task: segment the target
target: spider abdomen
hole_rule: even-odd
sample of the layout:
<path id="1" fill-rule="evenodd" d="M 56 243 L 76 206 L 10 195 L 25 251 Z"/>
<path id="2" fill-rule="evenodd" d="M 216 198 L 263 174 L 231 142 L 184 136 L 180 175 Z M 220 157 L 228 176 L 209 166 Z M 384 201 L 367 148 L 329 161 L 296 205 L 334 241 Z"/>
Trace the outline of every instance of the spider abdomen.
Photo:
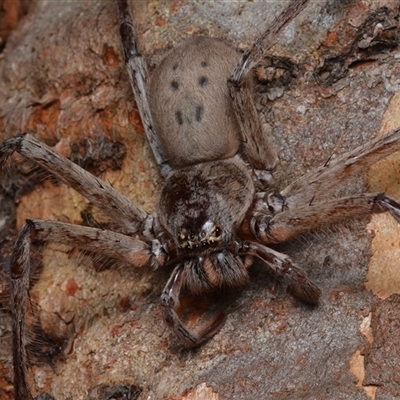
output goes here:
<path id="1" fill-rule="evenodd" d="M 156 130 L 166 155 L 171 165 L 175 167 L 181 167 L 207 161 L 229 158 L 238 152 L 240 141 L 240 130 L 233 109 L 228 90 L 227 81 L 239 58 L 239 52 L 219 40 L 203 37 L 199 37 L 186 42 L 169 53 L 153 73 L 150 84 L 149 93 L 150 106 Z"/>

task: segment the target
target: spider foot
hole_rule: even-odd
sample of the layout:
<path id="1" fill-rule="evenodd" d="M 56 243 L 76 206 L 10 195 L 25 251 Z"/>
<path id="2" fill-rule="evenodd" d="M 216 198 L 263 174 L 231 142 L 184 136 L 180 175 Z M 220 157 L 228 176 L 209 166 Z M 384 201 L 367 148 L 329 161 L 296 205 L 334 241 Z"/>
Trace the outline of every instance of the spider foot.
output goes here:
<path id="1" fill-rule="evenodd" d="M 21 147 L 21 142 L 22 142 L 25 135 L 26 134 L 21 134 L 13 137 L 7 140 L 0 144 L 0 170 L 10 156 Z"/>
<path id="2" fill-rule="evenodd" d="M 321 293 L 321 289 L 316 285 L 308 278 L 301 283 L 295 282 L 297 283 L 290 283 L 287 288 L 287 292 L 294 297 L 312 306 L 316 306 L 318 304 Z"/>
<path id="3" fill-rule="evenodd" d="M 185 292 L 181 293 L 183 286 L 183 274 L 184 264 L 179 264 L 174 270 L 163 291 L 161 298 L 161 302 L 163 309 L 163 318 L 166 323 L 174 332 L 186 347 L 196 347 L 212 337 L 219 331 L 224 324 L 226 319 L 226 313 L 223 311 L 233 298 L 227 292 L 223 296 L 217 295 L 212 295 L 200 297 L 191 295 Z"/>
<path id="4" fill-rule="evenodd" d="M 211 301 L 203 299 L 186 296 L 180 299 L 180 305 L 177 310 L 164 306 L 163 309 L 163 317 L 165 322 L 174 332 L 186 347 L 190 348 L 198 346 L 212 337 L 222 328 L 226 320 L 226 314 L 219 309 L 213 311 L 210 306 Z"/>
<path id="5" fill-rule="evenodd" d="M 382 193 L 378 195 L 376 199 L 376 203 L 386 211 L 388 211 L 395 220 L 400 224 L 400 204 L 398 201 L 384 193 Z"/>

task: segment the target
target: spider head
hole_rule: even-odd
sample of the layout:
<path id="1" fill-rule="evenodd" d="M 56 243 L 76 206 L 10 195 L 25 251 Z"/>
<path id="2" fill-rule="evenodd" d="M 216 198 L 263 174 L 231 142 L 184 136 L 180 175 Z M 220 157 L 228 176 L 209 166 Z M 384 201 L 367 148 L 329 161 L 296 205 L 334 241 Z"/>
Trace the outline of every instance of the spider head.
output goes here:
<path id="1" fill-rule="evenodd" d="M 182 255 L 187 254 L 204 255 L 222 248 L 235 240 L 237 230 L 253 200 L 255 190 L 251 176 L 245 164 L 238 158 L 228 159 L 198 164 L 177 170 L 167 179 L 159 200 L 157 210 L 160 222 L 166 231 L 174 238 L 177 248 Z"/>

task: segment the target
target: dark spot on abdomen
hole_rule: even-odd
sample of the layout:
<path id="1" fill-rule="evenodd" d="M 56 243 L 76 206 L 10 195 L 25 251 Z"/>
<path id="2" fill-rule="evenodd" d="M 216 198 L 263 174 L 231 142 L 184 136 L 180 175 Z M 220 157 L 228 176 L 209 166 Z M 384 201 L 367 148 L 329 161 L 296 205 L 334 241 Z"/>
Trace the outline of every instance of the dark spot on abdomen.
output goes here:
<path id="1" fill-rule="evenodd" d="M 170 85 L 172 90 L 175 91 L 179 88 L 179 83 L 177 81 L 173 80 L 172 82 L 171 80 L 171 85 Z"/>
<path id="2" fill-rule="evenodd" d="M 198 82 L 201 87 L 205 87 L 208 83 L 208 78 L 205 76 L 201 76 L 203 77 L 200 77 Z"/>
<path id="3" fill-rule="evenodd" d="M 183 115 L 181 110 L 179 110 L 175 112 L 175 118 L 178 124 L 181 126 L 183 125 Z"/>
<path id="4" fill-rule="evenodd" d="M 195 117 L 197 122 L 201 122 L 204 112 L 204 107 L 202 106 L 197 106 L 196 108 L 196 112 Z"/>

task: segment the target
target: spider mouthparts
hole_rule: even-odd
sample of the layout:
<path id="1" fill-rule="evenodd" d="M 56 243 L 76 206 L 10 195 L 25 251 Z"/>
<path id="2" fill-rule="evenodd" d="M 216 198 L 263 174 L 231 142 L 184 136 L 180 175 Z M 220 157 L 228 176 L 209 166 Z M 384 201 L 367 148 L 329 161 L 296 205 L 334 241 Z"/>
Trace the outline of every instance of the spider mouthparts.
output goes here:
<path id="1" fill-rule="evenodd" d="M 200 233 L 196 234 L 188 234 L 181 232 L 179 233 L 178 238 L 179 248 L 187 250 L 193 250 L 204 249 L 210 247 L 214 247 L 221 242 L 222 235 L 223 229 L 218 225 L 207 222 L 203 227 Z"/>

